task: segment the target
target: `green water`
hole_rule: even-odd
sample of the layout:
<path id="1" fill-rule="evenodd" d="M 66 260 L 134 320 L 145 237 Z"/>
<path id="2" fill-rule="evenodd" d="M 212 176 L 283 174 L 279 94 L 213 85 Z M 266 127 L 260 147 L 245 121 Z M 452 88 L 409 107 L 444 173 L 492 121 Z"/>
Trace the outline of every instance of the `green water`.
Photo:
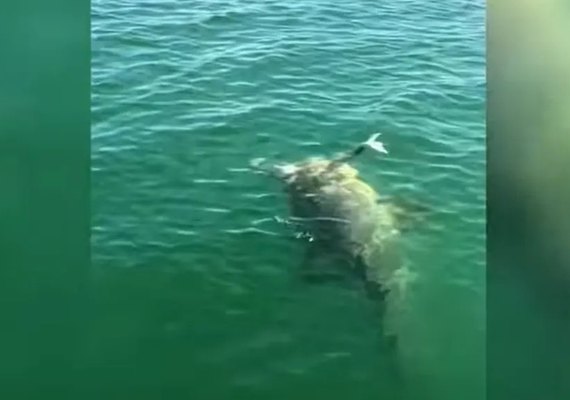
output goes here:
<path id="1" fill-rule="evenodd" d="M 300 2 L 97 0 L 92 3 L 92 201 L 93 217 L 92 316 L 78 364 L 98 383 L 88 393 L 94 398 L 135 395 L 139 398 L 242 399 L 350 398 L 361 399 L 482 399 L 485 391 L 485 55 L 483 2 L 448 0 L 433 2 L 410 0 L 334 2 L 307 0 Z M 364 155 L 355 163 L 364 178 L 379 191 L 430 204 L 434 211 L 428 223 L 407 234 L 402 243 L 409 266 L 417 275 L 407 300 L 400 331 L 402 347 L 395 378 L 393 360 L 380 346 L 378 316 L 371 301 L 355 288 L 332 284 L 307 285 L 293 278 L 305 245 L 272 217 L 287 217 L 286 200 L 277 184 L 244 170 L 251 158 L 290 161 L 343 151 L 376 131 L 381 131 L 390 156 Z"/>

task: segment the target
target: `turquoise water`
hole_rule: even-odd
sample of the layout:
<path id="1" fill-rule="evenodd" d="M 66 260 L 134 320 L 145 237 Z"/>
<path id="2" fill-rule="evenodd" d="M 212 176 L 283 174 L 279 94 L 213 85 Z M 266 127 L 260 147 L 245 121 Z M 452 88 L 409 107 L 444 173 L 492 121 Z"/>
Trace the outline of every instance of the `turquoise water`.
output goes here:
<path id="1" fill-rule="evenodd" d="M 485 79 L 484 2 L 453 0 L 430 2 L 410 0 L 336 2 L 320 0 L 298 2 L 95 0 L 92 6 L 92 116 L 92 174 L 94 315 L 80 364 L 100 383 L 92 392 L 94 398 L 110 394 L 136 395 L 142 398 L 244 399 L 345 398 L 482 399 L 485 393 Z M 395 378 L 393 361 L 379 345 L 379 321 L 373 305 L 358 289 L 335 284 L 307 285 L 293 278 L 305 245 L 273 217 L 287 217 L 286 199 L 277 184 L 245 170 L 252 157 L 288 162 L 345 150 L 378 130 L 390 152 L 387 158 L 368 153 L 355 162 L 363 177 L 379 191 L 428 204 L 434 211 L 427 222 L 402 238 L 407 261 L 415 276 L 401 324 L 402 349 Z"/>

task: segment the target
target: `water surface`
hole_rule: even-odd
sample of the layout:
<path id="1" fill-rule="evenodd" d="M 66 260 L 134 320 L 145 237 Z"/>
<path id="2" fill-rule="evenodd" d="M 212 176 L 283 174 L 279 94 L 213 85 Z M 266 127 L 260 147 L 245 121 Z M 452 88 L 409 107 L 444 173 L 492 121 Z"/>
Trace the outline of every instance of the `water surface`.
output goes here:
<path id="1" fill-rule="evenodd" d="M 381 192 L 422 201 L 436 209 L 428 224 L 410 233 L 403 244 L 410 266 L 417 274 L 402 327 L 406 396 L 416 399 L 482 399 L 484 394 L 485 188 L 485 127 L 484 2 L 475 1 L 354 1 L 345 3 L 316 0 L 286 3 L 274 1 L 95 0 L 92 4 L 93 59 L 92 63 L 93 279 L 96 284 L 94 316 L 80 362 L 99 382 L 93 397 L 122 393 L 147 398 L 244 398 L 398 398 L 402 386 L 391 374 L 391 364 L 379 343 L 378 321 L 374 306 L 360 291 L 341 285 L 304 285 L 293 278 L 305 247 L 272 217 L 287 217 L 286 201 L 277 184 L 244 170 L 250 159 L 261 156 L 285 162 L 342 151 L 379 130 L 390 152 L 388 157 L 367 154 L 355 162 L 363 177 Z"/>

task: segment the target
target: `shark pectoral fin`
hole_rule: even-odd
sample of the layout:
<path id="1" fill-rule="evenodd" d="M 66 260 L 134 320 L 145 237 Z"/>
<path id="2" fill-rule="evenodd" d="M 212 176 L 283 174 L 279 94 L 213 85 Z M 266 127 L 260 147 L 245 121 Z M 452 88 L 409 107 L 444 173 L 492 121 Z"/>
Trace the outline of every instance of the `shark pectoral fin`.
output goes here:
<path id="1" fill-rule="evenodd" d="M 433 213 L 433 209 L 429 206 L 425 204 L 407 199 L 404 199 L 400 197 L 386 197 L 378 199 L 377 203 L 389 206 L 391 212 L 394 216 L 398 225 L 398 228 L 402 231 L 406 231 L 417 226 L 425 221 L 429 215 Z"/>
<path id="2" fill-rule="evenodd" d="M 365 290 L 370 299 L 380 302 L 383 306 L 386 299 L 388 293 L 388 289 L 382 285 L 378 283 L 373 281 L 367 280 L 365 283 Z"/>

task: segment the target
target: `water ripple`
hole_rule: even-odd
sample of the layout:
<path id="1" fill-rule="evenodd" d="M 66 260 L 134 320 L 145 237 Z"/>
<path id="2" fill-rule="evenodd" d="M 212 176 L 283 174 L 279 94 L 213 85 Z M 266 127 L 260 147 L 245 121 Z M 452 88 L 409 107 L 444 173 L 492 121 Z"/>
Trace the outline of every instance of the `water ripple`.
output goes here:
<path id="1" fill-rule="evenodd" d="M 362 176 L 381 192 L 426 202 L 434 211 L 428 222 L 405 242 L 413 266 L 426 282 L 439 289 L 421 291 L 414 305 L 417 310 L 438 301 L 464 308 L 475 319 L 475 308 L 483 300 L 485 225 L 485 61 L 484 2 L 457 0 L 423 2 L 418 0 L 331 2 L 316 0 L 296 2 L 225 0 L 184 2 L 173 0 L 93 0 L 92 5 L 92 93 L 93 251 L 94 265 L 101 268 L 154 266 L 169 273 L 190 274 L 181 293 L 195 295 L 187 304 L 202 304 L 210 318 L 196 316 L 195 328 L 186 327 L 183 320 L 172 322 L 203 346 L 195 359 L 219 359 L 220 363 L 237 369 L 223 378 L 229 381 L 271 386 L 271 374 L 309 375 L 325 366 L 358 358 L 357 342 L 338 348 L 338 342 L 314 352 L 282 353 L 303 343 L 323 343 L 347 335 L 366 343 L 365 327 L 357 331 L 348 323 L 330 328 L 331 318 L 320 320 L 325 332 L 306 328 L 321 315 L 345 315 L 358 325 L 357 312 L 343 310 L 359 296 L 340 298 L 341 294 L 301 300 L 299 296 L 315 296 L 319 289 L 293 291 L 288 283 L 304 249 L 274 216 L 288 216 L 286 199 L 277 183 L 248 170 L 248 160 L 257 157 L 290 162 L 311 156 L 327 156 L 347 149 L 373 132 L 380 131 L 390 151 L 388 158 L 367 153 L 355 162 Z M 458 325 L 437 315 L 410 327 L 411 332 L 424 332 L 437 325 L 451 331 Z M 445 343 L 430 342 L 426 336 L 418 347 L 444 353 Z M 221 342 L 211 339 L 227 330 L 227 348 L 216 351 Z M 291 332 L 279 329 L 284 321 L 297 323 Z M 241 372 L 240 363 L 262 366 Z M 173 309 L 190 307 L 177 299 Z M 288 306 L 288 317 L 278 313 Z M 284 291 L 293 297 L 283 301 Z"/>

